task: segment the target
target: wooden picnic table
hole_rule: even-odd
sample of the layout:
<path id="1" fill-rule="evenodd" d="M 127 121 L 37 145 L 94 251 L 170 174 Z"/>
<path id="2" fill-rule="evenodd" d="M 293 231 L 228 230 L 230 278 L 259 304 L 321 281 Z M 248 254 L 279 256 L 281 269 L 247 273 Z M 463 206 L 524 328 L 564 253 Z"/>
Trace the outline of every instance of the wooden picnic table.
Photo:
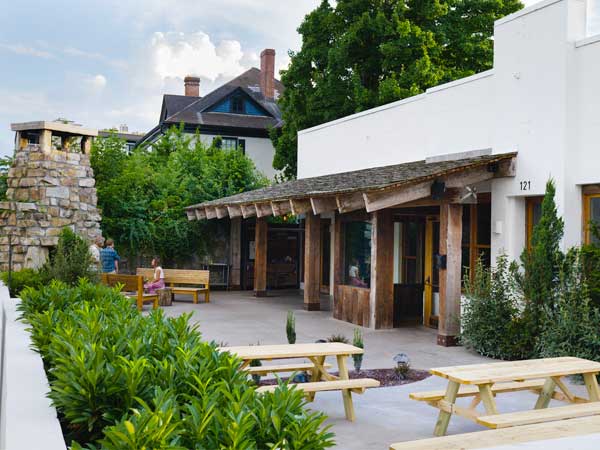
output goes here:
<path id="1" fill-rule="evenodd" d="M 448 379 L 448 385 L 445 391 L 414 393 L 409 396 L 413 399 L 426 402 L 441 410 L 433 433 L 437 436 L 445 435 L 452 414 L 458 414 L 490 428 L 503 428 L 600 414 L 600 390 L 596 377 L 600 370 L 600 363 L 579 358 L 568 357 L 542 359 L 435 368 L 430 370 L 431 374 Z M 539 393 L 533 411 L 528 411 L 500 414 L 495 399 L 496 394 L 528 390 Z M 589 398 L 584 398 L 574 395 L 562 378 L 573 375 L 583 375 Z M 547 409 L 551 398 L 573 404 L 573 405 Z M 462 397 L 474 397 L 469 407 L 457 406 L 456 399 Z M 479 403 L 483 403 L 485 414 L 475 410 Z"/>
<path id="2" fill-rule="evenodd" d="M 351 392 L 362 393 L 368 387 L 375 387 L 379 385 L 379 381 L 368 379 L 350 380 L 346 361 L 348 357 L 354 354 L 362 354 L 364 349 L 347 344 L 334 342 L 327 343 L 288 344 L 224 347 L 219 348 L 220 351 L 229 352 L 238 356 L 243 361 L 242 368 L 263 374 L 273 372 L 304 370 L 311 371 L 310 383 L 301 383 L 296 386 L 304 391 L 310 401 L 314 400 L 315 392 L 330 390 L 341 390 L 347 419 L 353 421 L 355 417 L 351 394 Z M 248 367 L 251 361 L 256 360 L 263 361 L 303 358 L 310 359 L 311 364 L 266 365 L 259 368 Z M 338 376 L 334 376 L 327 371 L 328 366 L 325 362 L 327 356 L 336 357 L 338 368 Z M 273 390 L 273 386 L 259 387 L 259 391 Z"/>

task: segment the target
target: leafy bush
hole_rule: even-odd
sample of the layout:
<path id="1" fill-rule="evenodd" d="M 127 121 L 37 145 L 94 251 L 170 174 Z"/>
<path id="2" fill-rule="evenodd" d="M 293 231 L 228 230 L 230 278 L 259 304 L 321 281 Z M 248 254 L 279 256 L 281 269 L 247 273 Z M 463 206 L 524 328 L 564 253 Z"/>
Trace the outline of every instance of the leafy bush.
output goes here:
<path id="1" fill-rule="evenodd" d="M 19 296 L 20 292 L 26 287 L 38 288 L 45 284 L 49 281 L 49 276 L 45 270 L 24 269 L 15 272 L 11 272 L 10 281 L 10 286 L 9 283 L 9 276 L 8 272 L 3 272 L 0 274 L 0 278 L 9 288 L 12 297 Z"/>
<path id="2" fill-rule="evenodd" d="M 286 323 L 286 333 L 287 339 L 289 344 L 295 344 L 296 340 L 295 321 L 294 313 L 292 311 L 288 311 Z"/>
<path id="3" fill-rule="evenodd" d="M 66 439 L 76 449 L 82 448 L 77 442 L 95 449 L 262 449 L 272 448 L 291 449 L 323 449 L 333 446 L 332 435 L 323 424 L 325 417 L 322 413 L 306 411 L 304 395 L 299 391 L 282 386 L 275 393 L 257 394 L 245 372 L 240 369 L 240 360 L 231 354 L 218 352 L 215 343 L 203 342 L 197 329 L 189 323 L 189 315 L 166 319 L 160 309 L 146 316 L 139 314 L 117 290 L 81 280 L 75 288 L 57 280 L 41 290 L 25 288 L 19 308 L 23 318 L 30 324 L 34 346 L 40 353 L 46 365 L 51 389 L 49 396 L 59 413 Z"/>
<path id="4" fill-rule="evenodd" d="M 574 248 L 567 255 L 561 271 L 557 288 L 557 303 L 555 308 L 549 308 L 546 312 L 546 319 L 538 345 L 538 353 L 542 357 L 574 356 L 592 360 L 600 361 L 600 311 L 591 305 L 589 291 L 584 280 L 581 252 Z"/>
<path id="5" fill-rule="evenodd" d="M 349 339 L 345 336 L 341 334 L 333 334 L 327 338 L 327 342 L 336 342 L 348 344 L 350 343 Z"/>
<path id="6" fill-rule="evenodd" d="M 76 284 L 80 278 L 85 278 L 93 280 L 97 277 L 97 273 L 93 269 L 93 262 L 92 257 L 89 251 L 89 244 L 82 238 L 69 228 L 65 227 L 60 234 L 57 247 L 46 266 L 49 278 L 59 280 L 71 285 Z"/>
<path id="7" fill-rule="evenodd" d="M 462 344 L 486 356 L 503 359 L 521 359 L 531 357 L 528 348 L 523 346 L 523 342 L 529 340 L 528 329 L 522 324 L 522 310 L 519 303 L 520 298 L 515 276 L 517 269 L 515 265 L 510 265 L 506 256 L 499 256 L 495 268 L 487 269 L 478 260 L 472 282 L 466 276 L 465 287 L 466 302 L 462 305 L 461 321 L 462 327 L 461 340 Z"/>
<path id="8" fill-rule="evenodd" d="M 581 258 L 584 280 L 588 287 L 589 293 L 593 306 L 600 309 L 600 245 L 598 244 L 600 241 L 600 227 L 596 223 L 591 223 L 590 226 L 591 232 L 595 239 L 592 243 L 582 246 L 581 251 Z"/>

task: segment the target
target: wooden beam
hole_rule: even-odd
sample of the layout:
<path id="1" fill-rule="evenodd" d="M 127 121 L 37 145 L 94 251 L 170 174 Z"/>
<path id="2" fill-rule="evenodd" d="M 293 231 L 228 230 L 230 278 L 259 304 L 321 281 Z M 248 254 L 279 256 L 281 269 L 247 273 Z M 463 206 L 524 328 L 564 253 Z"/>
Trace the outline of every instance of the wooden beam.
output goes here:
<path id="1" fill-rule="evenodd" d="M 307 211 L 305 223 L 305 240 L 304 263 L 304 309 L 311 311 L 320 310 L 320 305 L 321 243 L 321 223 L 320 216 Z"/>
<path id="2" fill-rule="evenodd" d="M 393 328 L 394 285 L 393 280 L 393 260 L 394 236 L 392 212 L 389 208 L 371 213 L 372 230 L 371 235 L 371 271 L 370 300 L 371 326 L 377 329 L 384 329 Z"/>
<path id="3" fill-rule="evenodd" d="M 213 207 L 207 207 L 205 208 L 206 218 L 209 219 L 213 219 L 217 217 L 216 209 Z"/>
<path id="4" fill-rule="evenodd" d="M 196 219 L 199 220 L 203 220 L 207 218 L 206 215 L 205 211 L 204 209 L 197 208 L 195 211 Z"/>
<path id="5" fill-rule="evenodd" d="M 310 200 L 306 199 L 289 199 L 292 214 L 298 216 L 296 215 L 304 214 L 312 210 L 312 206 Z"/>
<path id="6" fill-rule="evenodd" d="M 282 216 L 291 212 L 291 208 L 290 203 L 289 201 L 273 201 L 275 202 L 271 202 L 271 206 L 273 213 L 274 216 Z"/>
<path id="7" fill-rule="evenodd" d="M 336 196 L 336 200 L 337 208 L 339 213 L 346 213 L 365 208 L 365 201 L 362 193 L 359 192 L 351 194 L 341 195 Z"/>
<path id="8" fill-rule="evenodd" d="M 254 295 L 257 297 L 262 297 L 266 296 L 267 286 L 267 252 L 268 230 L 268 225 L 266 217 L 260 217 L 256 219 L 255 232 L 255 250 L 254 273 Z"/>
<path id="9" fill-rule="evenodd" d="M 232 219 L 237 218 L 242 216 L 242 210 L 240 205 L 228 205 L 227 208 L 229 216 Z"/>
<path id="10" fill-rule="evenodd" d="M 336 211 L 338 207 L 337 205 L 336 198 L 332 196 L 333 197 L 311 197 L 310 200 L 313 212 L 316 215 L 324 213 Z"/>
<path id="11" fill-rule="evenodd" d="M 248 204 L 250 205 L 241 205 L 242 215 L 244 219 L 256 216 L 256 209 L 254 205 L 252 204 Z"/>
<path id="12" fill-rule="evenodd" d="M 344 283 L 344 269 L 343 265 L 344 247 L 344 230 L 340 216 L 336 213 L 333 229 L 333 235 L 332 237 L 334 249 L 334 275 L 333 273 L 334 281 L 334 299 L 333 316 L 335 319 L 342 320 L 343 312 L 342 286 Z"/>
<path id="13" fill-rule="evenodd" d="M 257 217 L 261 218 L 264 217 L 268 216 L 273 215 L 273 211 L 271 207 L 270 203 L 255 203 L 256 213 Z"/>
<path id="14" fill-rule="evenodd" d="M 228 211 L 227 207 L 223 206 L 217 206 L 216 208 L 215 206 L 216 214 L 217 218 L 220 219 L 227 217 L 228 217 Z"/>
<path id="15" fill-rule="evenodd" d="M 495 174 L 495 178 L 508 177 L 516 177 L 516 169 L 517 159 L 518 158 L 514 157 L 507 160 L 504 160 L 498 163 L 498 170 Z"/>
<path id="16" fill-rule="evenodd" d="M 230 257 L 231 269 L 230 273 L 229 286 L 234 289 L 240 289 L 241 285 L 241 264 L 242 242 L 242 221 L 241 217 L 235 217 L 231 219 L 230 226 Z"/>
<path id="17" fill-rule="evenodd" d="M 196 220 L 196 215 L 195 210 L 186 210 L 186 213 L 188 220 L 193 221 L 191 220 Z"/>
<path id="18" fill-rule="evenodd" d="M 363 193 L 367 212 L 374 212 L 383 209 L 388 208 L 427 197 L 429 197 L 431 193 L 431 180 L 414 185 L 404 187 L 397 190 L 374 193 Z"/>
<path id="19" fill-rule="evenodd" d="M 443 203 L 440 207 L 440 243 L 439 254 L 446 257 L 446 269 L 439 269 L 439 312 L 438 345 L 452 346 L 457 344 L 457 337 L 460 332 L 460 317 L 462 254 L 462 205 L 456 204 Z"/>

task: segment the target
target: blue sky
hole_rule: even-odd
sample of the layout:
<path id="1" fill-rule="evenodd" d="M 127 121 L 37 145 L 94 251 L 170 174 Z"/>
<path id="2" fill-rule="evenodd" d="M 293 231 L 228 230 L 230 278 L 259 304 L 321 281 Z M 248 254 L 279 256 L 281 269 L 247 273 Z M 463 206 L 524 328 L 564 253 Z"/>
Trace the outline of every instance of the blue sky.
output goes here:
<path id="1" fill-rule="evenodd" d="M 276 48 L 276 68 L 284 68 L 288 64 L 287 50 L 300 48 L 300 39 L 296 30 L 304 15 L 318 4 L 319 0 L 161 0 L 129 1 L 125 0 L 21 0 L 2 2 L 0 12 L 0 155 L 11 154 L 13 146 L 13 134 L 10 130 L 10 123 L 36 120 L 53 120 L 61 116 L 90 127 L 103 128 L 127 124 L 130 131 L 147 131 L 157 123 L 163 93 L 183 94 L 182 78 L 189 73 L 201 75 L 201 96 L 250 67 L 259 65 L 258 56 L 262 48 Z"/>

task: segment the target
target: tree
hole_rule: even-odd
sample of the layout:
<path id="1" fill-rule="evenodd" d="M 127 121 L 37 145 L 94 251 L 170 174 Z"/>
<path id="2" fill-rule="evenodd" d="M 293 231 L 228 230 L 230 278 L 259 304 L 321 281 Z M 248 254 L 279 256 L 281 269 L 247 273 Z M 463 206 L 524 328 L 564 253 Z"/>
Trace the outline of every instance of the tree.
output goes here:
<path id="1" fill-rule="evenodd" d="M 556 290 L 564 258 L 560 245 L 564 230 L 564 220 L 558 216 L 555 200 L 556 189 L 554 182 L 551 178 L 546 184 L 546 189 L 542 205 L 540 221 L 534 226 L 530 246 L 525 248 L 521 256 L 522 274 L 520 281 L 524 297 L 526 301 L 525 306 L 524 317 L 530 338 L 526 345 L 532 349 L 536 344 L 545 316 L 545 311 L 554 309 L 556 302 Z"/>
<path id="2" fill-rule="evenodd" d="M 184 133 L 182 127 L 172 127 L 151 147 L 137 149 L 128 154 L 122 141 L 114 136 L 96 140 L 93 146 L 91 161 L 97 182 L 98 204 L 102 213 L 102 228 L 104 235 L 115 240 L 118 249 L 139 265 L 141 256 L 159 255 L 166 264 L 173 265 L 187 260 L 194 254 L 205 255 L 210 249 L 211 243 L 215 241 L 216 224 L 188 220 L 185 211 L 187 206 L 261 187 L 267 184 L 266 178 L 257 172 L 252 161 L 239 151 L 228 151 L 205 145 L 199 137 Z"/>
<path id="3" fill-rule="evenodd" d="M 493 21 L 522 8 L 519 0 L 338 0 L 333 7 L 328 0 L 323 0 L 317 8 L 307 15 L 298 29 L 303 41 L 300 52 L 290 52 L 291 63 L 281 76 L 285 89 L 279 101 L 284 123 L 283 127 L 271 130 L 271 138 L 276 150 L 273 166 L 290 179 L 296 176 L 297 131 L 357 112 L 417 94 L 432 86 L 492 68 L 493 52 Z"/>
<path id="4" fill-rule="evenodd" d="M 3 201 L 7 199 L 6 194 L 8 187 L 8 171 L 12 164 L 13 159 L 10 157 L 2 157 L 0 160 L 0 201 Z"/>

